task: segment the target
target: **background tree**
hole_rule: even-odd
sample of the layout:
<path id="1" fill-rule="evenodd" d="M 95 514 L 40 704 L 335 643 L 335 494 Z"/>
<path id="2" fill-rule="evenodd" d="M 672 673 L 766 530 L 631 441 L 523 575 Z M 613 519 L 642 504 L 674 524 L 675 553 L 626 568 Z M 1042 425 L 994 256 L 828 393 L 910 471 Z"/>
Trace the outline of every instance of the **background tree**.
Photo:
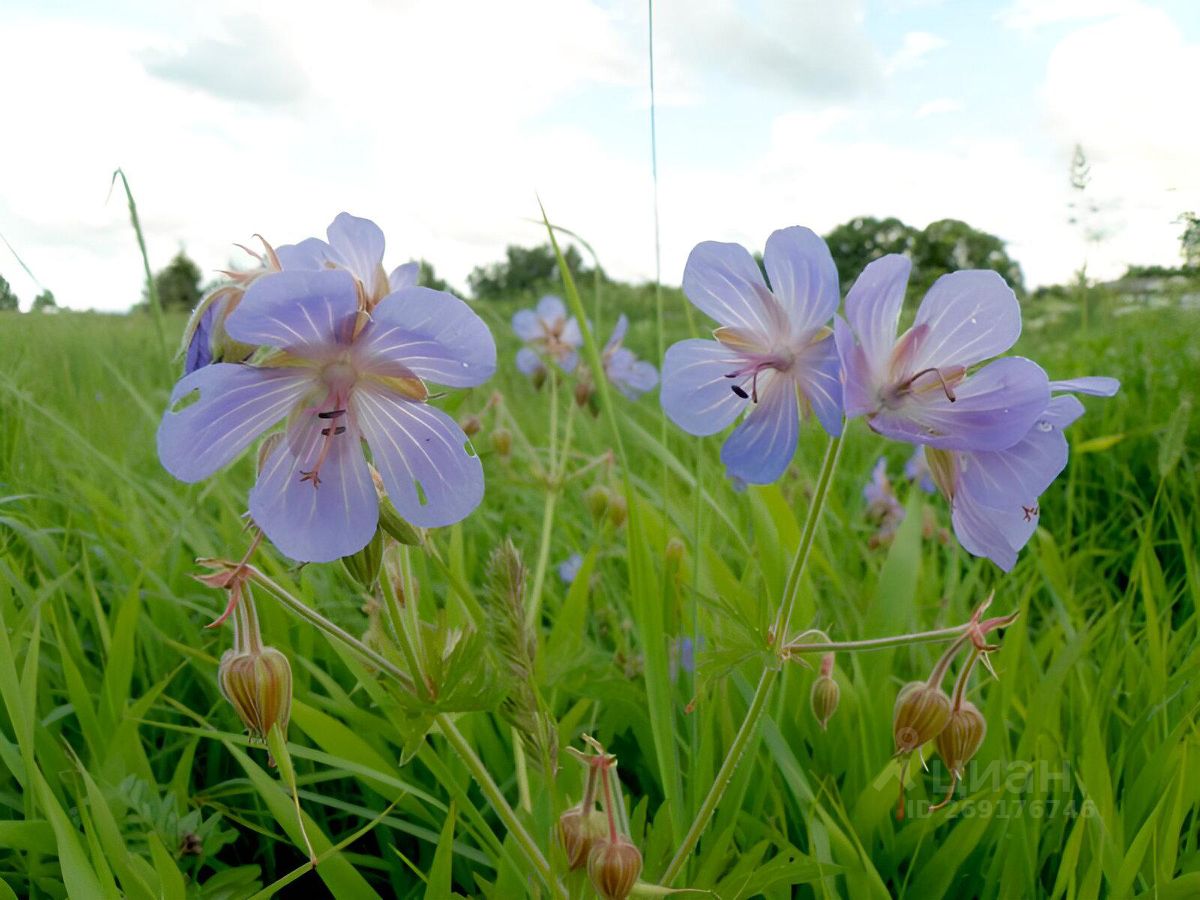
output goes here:
<path id="1" fill-rule="evenodd" d="M 552 247 L 549 243 L 531 248 L 509 245 L 505 252 L 505 260 L 485 266 L 475 268 L 468 277 L 468 283 L 473 296 L 481 300 L 502 299 L 534 295 L 560 289 L 557 261 Z M 589 271 L 585 269 L 579 251 L 572 245 L 567 245 L 563 251 L 564 258 L 574 277 L 578 279 Z"/>
<path id="2" fill-rule="evenodd" d="M 191 311 L 202 297 L 201 278 L 201 271 L 195 262 L 189 258 L 184 251 L 180 250 L 167 266 L 154 275 L 154 281 L 159 301 L 164 311 Z M 148 296 L 144 290 L 141 308 L 148 307 Z"/>
<path id="3" fill-rule="evenodd" d="M 463 296 L 460 292 L 443 279 L 437 275 L 434 265 L 422 257 L 418 260 L 419 268 L 418 285 L 435 290 L 448 292 L 457 296 Z"/>
<path id="4" fill-rule="evenodd" d="M 902 253 L 911 256 L 918 231 L 894 217 L 880 219 L 872 217 L 857 217 L 833 229 L 825 237 L 842 281 L 843 290 L 847 290 L 865 266 L 872 261 L 890 253 Z"/>
<path id="5" fill-rule="evenodd" d="M 1022 270 L 1018 264 L 1008 256 L 1004 242 L 996 236 L 973 228 L 966 223 L 956 219 L 944 219 L 932 223 L 916 235 L 912 250 L 914 268 L 912 288 L 923 293 L 943 274 L 963 269 L 991 269 L 998 272 L 1020 296 L 1025 294 Z"/>
<path id="6" fill-rule="evenodd" d="M 1184 212 L 1176 221 L 1186 227 L 1179 237 L 1181 254 L 1184 260 L 1184 266 L 1191 268 L 1200 267 L 1200 218 L 1193 212 Z"/>
<path id="7" fill-rule="evenodd" d="M 12 290 L 7 280 L 0 276 L 0 311 L 17 311 L 19 307 L 19 302 L 17 296 Z"/>
<path id="8" fill-rule="evenodd" d="M 47 289 L 37 295 L 33 301 L 30 311 L 39 312 L 43 312 L 57 309 L 56 300 L 51 290 Z"/>

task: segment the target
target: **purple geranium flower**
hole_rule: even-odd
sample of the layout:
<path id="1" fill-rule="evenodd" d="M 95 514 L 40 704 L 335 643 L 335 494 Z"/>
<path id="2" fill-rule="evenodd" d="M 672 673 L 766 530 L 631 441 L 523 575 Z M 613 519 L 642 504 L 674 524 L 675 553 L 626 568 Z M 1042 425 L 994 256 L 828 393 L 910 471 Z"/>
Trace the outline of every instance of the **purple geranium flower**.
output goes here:
<path id="1" fill-rule="evenodd" d="M 841 434 L 842 400 L 837 349 L 827 325 L 839 302 L 839 281 L 834 263 L 825 242 L 808 228 L 792 227 L 774 232 L 767 241 L 763 260 L 771 285 L 769 289 L 751 253 L 738 244 L 703 242 L 692 251 L 685 268 L 683 288 L 691 302 L 721 325 L 714 332 L 715 340 L 689 339 L 669 347 L 664 360 L 661 402 L 668 416 L 690 434 L 711 435 L 730 425 L 747 406 L 751 412 L 726 441 L 720 454 L 730 476 L 751 483 L 769 483 L 781 477 L 795 453 L 801 411 L 812 412 L 831 435 Z"/>
<path id="2" fill-rule="evenodd" d="M 887 460 L 881 456 L 873 469 L 871 479 L 864 485 L 863 496 L 867 503 L 867 518 L 879 528 L 871 540 L 873 546 L 885 545 L 891 541 L 905 516 L 905 508 L 899 502 L 887 473 Z"/>
<path id="3" fill-rule="evenodd" d="M 369 541 L 377 525 L 378 499 L 361 443 L 365 440 L 387 493 L 403 517 L 417 526 L 434 527 L 459 521 L 479 504 L 483 489 L 482 468 L 462 430 L 450 416 L 426 403 L 425 379 L 451 387 L 476 386 L 491 376 L 495 367 L 495 346 L 488 328 L 464 302 L 444 292 L 408 285 L 371 305 L 357 276 L 361 262 L 374 256 L 374 248 L 358 246 L 330 226 L 331 245 L 357 268 L 339 265 L 318 271 L 286 270 L 256 279 L 224 324 L 231 339 L 250 345 L 278 348 L 255 364 L 212 363 L 187 375 L 176 386 L 158 432 L 159 455 L 165 467 L 179 479 L 193 483 L 207 477 L 231 461 L 263 432 L 286 417 L 286 433 L 264 460 L 250 498 L 250 516 L 285 555 L 301 561 L 329 561 L 358 551 Z M 182 402 L 196 392 L 199 398 L 185 406 Z"/>
<path id="4" fill-rule="evenodd" d="M 633 352 L 621 345 L 628 328 L 627 316 L 621 314 L 612 334 L 603 351 L 602 358 L 606 375 L 611 383 L 625 396 L 630 399 L 637 399 L 641 394 L 653 389 L 658 382 L 658 374 L 656 368 L 648 362 L 639 360 Z"/>
<path id="5" fill-rule="evenodd" d="M 535 309 L 520 310 L 513 316 L 512 327 L 517 336 L 531 345 L 518 350 L 517 361 L 518 369 L 524 374 L 532 376 L 545 370 L 544 358 L 551 360 L 567 373 L 573 372 L 578 362 L 578 349 L 582 344 L 582 335 L 577 320 L 573 317 L 568 317 L 564 302 L 558 296 L 548 295 L 540 299 Z"/>
<path id="6" fill-rule="evenodd" d="M 890 438 L 951 450 L 1001 450 L 1019 441 L 1046 409 L 1050 393 L 1045 372 L 1032 361 L 1017 357 L 1001 358 L 968 375 L 970 367 L 1010 349 L 1021 332 L 1019 301 L 999 274 L 988 270 L 959 271 L 938 278 L 922 301 L 912 327 L 897 339 L 896 332 L 911 264 L 905 256 L 892 254 L 868 264 L 847 295 L 845 306 L 846 318 L 834 321 L 843 370 L 847 418 L 865 415 L 872 429 Z"/>
<path id="7" fill-rule="evenodd" d="M 1015 564 L 1018 552 L 1035 532 L 1040 515 L 1038 498 L 1066 466 L 1069 449 L 1063 430 L 1085 412 L 1079 400 L 1067 392 L 1053 397 L 1021 440 L 1003 450 L 948 451 L 928 447 L 926 454 L 935 481 L 950 502 L 954 531 L 961 545 L 973 555 L 987 557 L 1007 572 Z M 1051 391 L 1086 393 L 1097 396 L 1113 396 L 1120 387 L 1116 378 L 1089 377 L 1049 383 Z"/>
<path id="8" fill-rule="evenodd" d="M 583 563 L 583 556 L 578 553 L 574 553 L 558 565 L 557 569 L 560 579 L 566 584 L 571 584 L 575 579 L 581 570 Z"/>
<path id="9" fill-rule="evenodd" d="M 920 488 L 927 493 L 934 493 L 937 489 L 926 459 L 924 445 L 917 445 L 912 455 L 906 463 L 904 468 L 905 476 L 912 482 L 917 483 Z"/>

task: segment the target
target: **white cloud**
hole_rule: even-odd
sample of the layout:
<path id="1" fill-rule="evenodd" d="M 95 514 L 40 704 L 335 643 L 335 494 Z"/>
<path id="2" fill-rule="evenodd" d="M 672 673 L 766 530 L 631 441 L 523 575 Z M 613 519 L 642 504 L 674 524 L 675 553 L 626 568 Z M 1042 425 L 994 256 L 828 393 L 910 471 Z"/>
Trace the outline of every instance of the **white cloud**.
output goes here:
<path id="1" fill-rule="evenodd" d="M 1137 0 L 1015 0 L 1009 6 L 999 12 L 996 17 L 1006 27 L 1021 30 L 1031 30 L 1050 25 L 1102 18 L 1130 11 L 1139 5 Z"/>
<path id="2" fill-rule="evenodd" d="M 916 118 L 926 118 L 930 116 L 960 112 L 965 108 L 962 101 L 951 98 L 937 98 L 921 104 L 916 110 L 914 114 Z"/>
<path id="3" fill-rule="evenodd" d="M 936 35 L 921 31 L 907 32 L 903 37 L 901 45 L 885 62 L 884 71 L 886 75 L 891 76 L 897 73 L 917 68 L 924 64 L 928 55 L 946 45 L 946 40 Z"/>

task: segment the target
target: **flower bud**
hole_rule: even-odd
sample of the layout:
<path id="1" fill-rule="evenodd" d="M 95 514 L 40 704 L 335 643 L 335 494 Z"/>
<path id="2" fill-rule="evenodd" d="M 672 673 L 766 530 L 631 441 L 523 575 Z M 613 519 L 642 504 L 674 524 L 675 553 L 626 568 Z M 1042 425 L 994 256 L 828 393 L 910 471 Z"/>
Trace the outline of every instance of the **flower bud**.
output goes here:
<path id="1" fill-rule="evenodd" d="M 507 428 L 499 427 L 492 431 L 491 436 L 493 447 L 500 457 L 506 458 L 510 455 L 512 444 L 512 434 Z"/>
<path id="2" fill-rule="evenodd" d="M 593 391 L 591 383 L 585 379 L 577 382 L 574 391 L 574 395 L 576 403 L 579 407 L 587 407 L 592 396 Z"/>
<path id="3" fill-rule="evenodd" d="M 952 711 L 946 726 L 937 736 L 935 745 L 939 755 L 956 780 L 961 779 L 965 765 L 979 749 L 986 735 L 986 722 L 982 714 L 973 703 L 964 700 L 959 708 Z"/>
<path id="4" fill-rule="evenodd" d="M 628 514 L 628 509 L 626 500 L 623 495 L 618 493 L 611 496 L 608 507 L 608 512 L 609 520 L 615 528 L 621 527 L 626 521 Z"/>
<path id="5" fill-rule="evenodd" d="M 560 841 L 566 853 L 570 870 L 575 870 L 584 866 L 588 863 L 590 853 L 597 840 L 604 836 L 607 830 L 606 817 L 601 811 L 594 809 L 586 813 L 579 807 L 573 807 L 563 813 L 559 820 L 558 831 Z"/>
<path id="6" fill-rule="evenodd" d="M 811 708 L 823 731 L 827 729 L 827 724 L 836 710 L 840 699 L 840 689 L 836 681 L 829 675 L 823 674 L 816 679 L 812 686 L 810 697 Z"/>
<path id="7" fill-rule="evenodd" d="M 422 542 L 421 532 L 401 516 L 390 499 L 385 497 L 380 499 L 379 508 L 379 528 L 400 543 L 411 546 L 420 546 Z"/>
<path id="8" fill-rule="evenodd" d="M 540 391 L 546 380 L 548 372 L 543 366 L 539 366 L 532 374 L 531 378 L 533 386 Z"/>
<path id="9" fill-rule="evenodd" d="M 472 415 L 467 417 L 461 424 L 461 428 L 468 437 L 470 437 L 478 433 L 481 427 L 481 422 L 477 416 Z"/>
<path id="10" fill-rule="evenodd" d="M 594 888 L 606 900 L 625 900 L 632 891 L 642 870 L 642 854 L 625 836 L 619 835 L 614 839 L 606 838 L 595 844 L 588 858 L 588 874 Z"/>
<path id="11" fill-rule="evenodd" d="M 253 739 L 265 740 L 273 725 L 278 724 L 282 734 L 286 737 L 292 698 L 292 675 L 287 656 L 269 645 L 242 651 L 230 650 L 223 654 L 218 671 L 218 684 L 222 694 L 235 710 Z"/>
<path id="12" fill-rule="evenodd" d="M 601 521 L 604 516 L 608 511 L 612 495 L 608 488 L 601 485 L 594 485 L 585 492 L 584 499 L 590 513 L 597 522 Z"/>
<path id="13" fill-rule="evenodd" d="M 896 754 L 911 753 L 939 735 L 950 718 L 950 699 L 942 689 L 922 681 L 915 681 L 903 686 L 897 698 L 894 709 L 893 732 Z"/>
<path id="14" fill-rule="evenodd" d="M 358 552 L 350 556 L 342 557 L 342 562 L 347 571 L 361 587 L 369 591 L 374 585 L 378 577 L 382 561 L 383 540 L 382 531 L 377 528 L 371 540 Z"/>
<path id="15" fill-rule="evenodd" d="M 680 538 L 672 536 L 668 541 L 665 547 L 664 553 L 666 561 L 671 565 L 676 566 L 681 564 L 685 555 L 686 548 L 684 543 Z"/>

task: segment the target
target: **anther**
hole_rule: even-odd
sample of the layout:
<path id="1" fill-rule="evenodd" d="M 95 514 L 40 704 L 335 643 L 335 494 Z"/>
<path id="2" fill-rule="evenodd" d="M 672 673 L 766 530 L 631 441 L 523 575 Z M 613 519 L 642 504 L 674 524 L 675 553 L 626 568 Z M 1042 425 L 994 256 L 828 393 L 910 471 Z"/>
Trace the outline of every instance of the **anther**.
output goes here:
<path id="1" fill-rule="evenodd" d="M 317 414 L 317 417 L 323 419 L 334 419 L 345 415 L 346 411 L 345 409 L 335 409 L 325 412 L 321 412 Z"/>
<path id="2" fill-rule="evenodd" d="M 324 436 L 329 436 L 331 433 L 335 436 L 343 434 L 347 430 L 345 426 L 338 426 L 334 429 L 329 427 L 321 429 L 320 433 Z"/>
<path id="3" fill-rule="evenodd" d="M 956 402 L 956 395 L 938 368 L 934 367 L 930 367 L 915 374 L 909 379 L 909 385 L 913 384 L 917 379 L 923 375 L 931 372 L 935 374 L 940 382 L 947 398 L 951 402 Z"/>
<path id="4" fill-rule="evenodd" d="M 749 395 L 743 388 L 738 385 L 732 385 L 731 388 L 732 392 L 740 398 L 743 399 L 749 399 Z"/>

